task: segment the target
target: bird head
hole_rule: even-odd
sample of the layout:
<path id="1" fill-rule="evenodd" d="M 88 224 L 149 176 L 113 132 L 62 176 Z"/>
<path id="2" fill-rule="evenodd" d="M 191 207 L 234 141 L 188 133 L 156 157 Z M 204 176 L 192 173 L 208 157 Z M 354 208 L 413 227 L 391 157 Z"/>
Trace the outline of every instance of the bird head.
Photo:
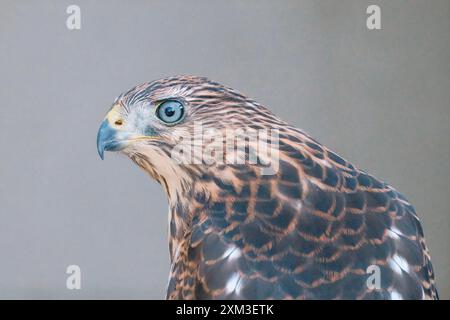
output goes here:
<path id="1" fill-rule="evenodd" d="M 224 138 L 224 130 L 243 128 L 261 129 L 282 123 L 265 108 L 232 89 L 211 81 L 203 77 L 185 76 L 178 76 L 141 84 L 122 94 L 116 99 L 99 128 L 97 139 L 98 154 L 103 159 L 105 151 L 114 151 L 124 153 L 145 170 L 155 179 L 165 186 L 168 194 L 172 188 L 177 192 L 196 175 L 200 176 L 217 163 L 204 163 L 204 153 L 200 151 L 200 162 L 195 151 L 191 148 L 179 150 L 180 145 L 189 140 L 190 147 L 195 147 L 198 141 L 192 140 L 198 133 L 211 132 Z M 180 157 L 189 156 L 192 161 L 181 161 Z M 219 144 L 224 144 L 225 140 L 220 140 Z"/>

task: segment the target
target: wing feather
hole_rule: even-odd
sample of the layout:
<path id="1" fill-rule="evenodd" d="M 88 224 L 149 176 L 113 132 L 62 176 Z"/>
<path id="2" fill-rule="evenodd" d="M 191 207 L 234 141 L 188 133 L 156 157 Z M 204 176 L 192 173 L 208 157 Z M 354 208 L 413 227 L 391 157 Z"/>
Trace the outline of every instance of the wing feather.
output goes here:
<path id="1" fill-rule="evenodd" d="M 217 192 L 202 213 L 202 219 L 194 225 L 188 239 L 182 265 L 196 266 L 189 271 L 179 270 L 190 280 L 181 282 L 191 284 L 189 295 L 181 297 L 194 297 L 198 299 L 353 299 L 437 299 L 433 272 L 420 223 L 414 209 L 406 199 L 389 185 L 362 171 L 304 134 L 292 129 L 288 129 L 281 135 L 280 147 L 281 153 L 279 171 L 275 176 L 259 176 L 257 168 L 246 166 L 234 166 L 232 179 L 220 172 L 211 172 Z M 373 265 L 380 267 L 380 289 L 370 289 L 367 284 L 368 268 Z"/>

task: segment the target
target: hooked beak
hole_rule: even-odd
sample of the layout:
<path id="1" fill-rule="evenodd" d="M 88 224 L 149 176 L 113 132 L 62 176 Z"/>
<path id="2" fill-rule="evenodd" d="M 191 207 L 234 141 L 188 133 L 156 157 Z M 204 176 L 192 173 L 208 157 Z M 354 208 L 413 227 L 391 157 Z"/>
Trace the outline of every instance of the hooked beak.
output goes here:
<path id="1" fill-rule="evenodd" d="M 111 127 L 107 118 L 102 123 L 99 129 L 97 136 L 97 149 L 100 157 L 103 161 L 104 157 L 104 151 L 119 151 L 123 149 L 126 145 L 125 141 L 120 141 L 123 140 L 118 137 L 118 130 Z"/>
<path id="2" fill-rule="evenodd" d="M 99 156 L 103 161 L 104 157 L 104 151 L 120 151 L 122 150 L 132 143 L 135 143 L 141 141 L 159 140 L 159 137 L 152 135 L 142 135 L 128 132 L 127 130 L 120 127 L 112 127 L 110 117 L 110 112 L 101 124 L 97 136 L 97 148 Z"/>

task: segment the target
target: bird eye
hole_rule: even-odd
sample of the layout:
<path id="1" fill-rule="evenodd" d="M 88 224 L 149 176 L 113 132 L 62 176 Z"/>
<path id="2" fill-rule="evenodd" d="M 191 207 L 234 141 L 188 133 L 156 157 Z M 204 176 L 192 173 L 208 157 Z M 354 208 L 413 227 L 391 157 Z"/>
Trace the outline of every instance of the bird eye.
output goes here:
<path id="1" fill-rule="evenodd" d="M 180 102 L 172 100 L 168 100 L 159 105 L 157 109 L 156 114 L 160 120 L 161 119 L 164 122 L 170 124 L 176 123 L 177 122 L 183 117 L 184 113 L 184 108 L 182 104 Z"/>

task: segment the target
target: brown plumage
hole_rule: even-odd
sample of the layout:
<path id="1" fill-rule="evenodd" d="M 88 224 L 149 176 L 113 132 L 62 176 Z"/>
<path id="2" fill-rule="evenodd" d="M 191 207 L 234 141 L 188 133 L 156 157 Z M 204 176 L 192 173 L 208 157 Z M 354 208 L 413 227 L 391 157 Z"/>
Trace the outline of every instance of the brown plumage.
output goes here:
<path id="1" fill-rule="evenodd" d="M 419 220 L 411 204 L 392 187 L 351 164 L 300 130 L 279 119 L 264 107 L 234 90 L 200 77 L 182 76 L 164 79 L 140 85 L 118 97 L 100 130 L 98 140 L 99 152 L 103 157 L 103 150 L 121 151 L 146 171 L 164 187 L 169 200 L 169 248 L 172 263 L 167 295 L 170 299 L 437 299 L 432 266 Z M 192 163 L 187 164 L 174 161 L 171 151 L 180 143 L 179 138 L 194 134 L 195 124 L 201 122 L 203 130 L 213 129 L 222 133 L 231 128 L 278 130 L 279 136 L 277 169 L 273 175 L 262 175 L 262 164 Z M 176 101 L 183 109 L 184 115 L 179 122 L 169 125 L 158 119 L 157 110 L 165 101 Z M 380 286 L 376 288 L 368 287 L 367 280 L 371 274 L 367 269 L 374 265 L 380 270 Z M 250 152 L 258 146 L 250 143 L 246 150 Z"/>

